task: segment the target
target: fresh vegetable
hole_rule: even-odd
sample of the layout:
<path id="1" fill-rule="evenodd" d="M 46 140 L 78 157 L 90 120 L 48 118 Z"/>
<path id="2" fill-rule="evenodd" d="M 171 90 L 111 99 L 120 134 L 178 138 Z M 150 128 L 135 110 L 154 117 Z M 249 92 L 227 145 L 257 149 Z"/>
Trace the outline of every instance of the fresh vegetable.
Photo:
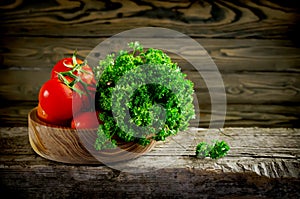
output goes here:
<path id="1" fill-rule="evenodd" d="M 100 61 L 98 66 L 94 70 L 97 79 L 96 106 L 101 110 L 100 119 L 105 123 L 100 125 L 97 133 L 98 137 L 95 143 L 95 147 L 98 151 L 104 148 L 112 148 L 116 146 L 116 142 L 112 137 L 117 136 L 127 142 L 133 141 L 145 145 L 149 144 L 152 140 L 165 140 L 165 138 L 187 128 L 189 120 L 194 117 L 193 96 L 193 83 L 185 78 L 187 76 L 182 73 L 176 63 L 172 62 L 171 58 L 161 50 L 151 48 L 146 50 L 137 42 L 132 42 L 128 44 L 132 51 L 130 52 L 121 50 L 116 54 L 108 54 L 105 59 Z M 134 91 L 136 85 L 134 81 L 138 79 L 149 79 L 154 80 L 150 83 L 140 86 Z M 147 73 L 141 66 L 146 64 L 151 72 Z M 129 100 L 124 94 L 132 93 Z M 154 122 L 160 129 L 154 128 Z M 129 115 L 124 111 L 128 109 Z M 162 109 L 166 112 L 164 116 Z M 115 85 L 121 84 L 120 87 Z"/>
<path id="2" fill-rule="evenodd" d="M 73 118 L 72 122 L 71 123 L 71 127 L 75 129 L 85 129 L 98 128 L 99 124 L 103 124 L 103 122 L 98 119 L 99 112 L 92 111 L 94 112 L 81 112 Z"/>
<path id="3" fill-rule="evenodd" d="M 61 125 L 66 125 L 70 126 L 70 123 L 74 115 L 81 111 L 89 110 L 93 103 L 92 97 L 94 97 L 96 89 L 95 88 L 95 80 L 92 69 L 84 62 L 76 57 L 76 51 L 71 58 L 64 58 L 57 62 L 53 68 L 51 74 L 51 79 L 46 82 L 41 88 L 39 94 L 39 102 L 37 114 L 40 119 L 44 121 L 52 124 Z"/>
<path id="4" fill-rule="evenodd" d="M 151 48 L 146 50 L 137 42 L 132 42 L 128 44 L 132 51 L 121 50 L 116 54 L 109 54 L 105 59 L 100 61 L 98 66 L 92 70 L 86 63 L 76 58 L 76 51 L 72 58 L 65 58 L 59 61 L 53 68 L 51 74 L 51 79 L 44 84 L 40 90 L 39 97 L 38 116 L 44 121 L 55 124 L 67 124 L 73 128 L 93 128 L 98 127 L 97 136 L 94 147 L 98 150 L 109 148 L 113 148 L 117 146 L 116 137 L 126 142 L 136 142 L 142 145 L 147 145 L 153 140 L 165 140 L 166 137 L 177 134 L 178 131 L 184 130 L 188 127 L 190 119 L 194 117 L 193 94 L 193 84 L 180 69 L 171 59 L 168 55 L 161 50 Z M 100 110 L 100 115 L 93 112 L 89 112 L 92 105 L 95 105 L 96 110 Z M 141 80 L 146 82 L 140 85 L 136 82 Z M 94 101 L 90 97 L 95 97 L 95 104 L 90 103 Z"/>
<path id="5" fill-rule="evenodd" d="M 76 63 L 73 63 L 73 57 L 67 57 L 60 60 L 56 63 L 52 69 L 51 74 L 51 79 L 58 78 L 58 73 L 63 72 L 69 71 L 73 69 L 71 68 L 74 68 L 76 64 L 82 65 L 83 63 L 84 62 L 80 59 L 76 58 Z M 73 56 L 76 56 L 76 54 L 75 52 Z"/>
<path id="6" fill-rule="evenodd" d="M 205 142 L 201 142 L 197 145 L 196 150 L 196 157 L 200 158 L 209 157 L 213 159 L 217 159 L 226 156 L 228 152 L 230 149 L 229 145 L 224 141 L 215 141 L 211 144 L 209 144 Z"/>
<path id="7" fill-rule="evenodd" d="M 82 95 L 82 101 L 83 101 L 86 108 L 88 108 L 92 105 L 95 105 L 90 103 L 93 101 L 90 97 L 94 97 L 96 90 L 96 80 L 95 80 L 92 68 L 88 65 L 86 61 L 83 61 L 77 58 L 76 57 L 76 51 L 75 51 L 72 57 L 66 58 L 61 59 L 53 68 L 51 74 L 51 78 L 58 78 L 62 81 L 69 87 L 73 90 L 81 95 Z"/>
<path id="8" fill-rule="evenodd" d="M 76 81 L 80 83 L 86 85 L 89 90 L 95 92 L 95 89 L 96 81 L 94 77 L 92 68 L 88 65 L 86 61 L 82 61 L 81 59 L 76 58 L 76 51 L 75 51 L 72 57 L 64 58 L 57 62 L 53 68 L 51 72 L 51 79 L 56 78 L 62 78 L 65 76 L 71 77 L 72 78 Z"/>
<path id="9" fill-rule="evenodd" d="M 41 88 L 39 94 L 39 103 L 37 113 L 39 118 L 44 121 L 53 124 L 62 125 L 66 125 L 66 123 L 70 122 L 73 116 L 73 113 L 79 112 L 83 106 L 83 103 L 78 93 L 74 93 L 72 89 L 71 89 L 66 85 L 58 79 L 49 79 Z M 72 103 L 74 99 L 74 104 Z"/>

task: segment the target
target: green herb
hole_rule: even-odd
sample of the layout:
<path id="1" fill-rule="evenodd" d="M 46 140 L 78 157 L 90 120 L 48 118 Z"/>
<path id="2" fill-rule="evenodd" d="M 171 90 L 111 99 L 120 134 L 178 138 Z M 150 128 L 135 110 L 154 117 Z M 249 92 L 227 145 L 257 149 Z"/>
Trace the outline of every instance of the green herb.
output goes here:
<path id="1" fill-rule="evenodd" d="M 142 145 L 147 145 L 153 140 L 165 140 L 165 138 L 187 128 L 189 124 L 189 120 L 194 117 L 193 94 L 193 84 L 190 80 L 186 79 L 186 75 L 182 73 L 176 63 L 172 62 L 171 58 L 161 50 L 152 48 L 145 50 L 139 42 L 132 42 L 128 44 L 132 51 L 121 50 L 116 54 L 108 54 L 105 59 L 100 61 L 98 66 L 93 70 L 97 80 L 96 107 L 102 112 L 99 116 L 104 123 L 99 126 L 98 133 L 98 139 L 96 139 L 95 147 L 99 150 L 106 148 L 108 142 L 112 143 L 109 147 L 116 146 L 117 142 L 114 140 L 116 136 L 126 142 L 134 141 Z M 152 82 L 141 85 L 137 82 L 141 79 L 146 80 L 151 78 Z M 145 68 L 150 70 L 145 72 Z M 125 113 L 128 110 L 129 115 Z M 146 65 L 148 67 L 141 67 Z M 106 139 L 103 139 L 105 135 Z"/>
<path id="2" fill-rule="evenodd" d="M 196 150 L 196 157 L 200 158 L 209 157 L 213 159 L 217 159 L 223 157 L 227 155 L 227 153 L 230 149 L 229 145 L 224 141 L 214 141 L 213 145 L 212 143 L 211 145 L 205 142 L 201 142 L 197 145 Z"/>

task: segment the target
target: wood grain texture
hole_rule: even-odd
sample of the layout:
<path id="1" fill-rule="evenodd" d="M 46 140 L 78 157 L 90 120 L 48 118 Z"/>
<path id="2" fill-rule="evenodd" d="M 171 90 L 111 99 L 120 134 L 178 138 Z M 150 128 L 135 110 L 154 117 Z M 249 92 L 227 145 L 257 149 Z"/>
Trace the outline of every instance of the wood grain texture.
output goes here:
<path id="1" fill-rule="evenodd" d="M 155 142 L 153 139 L 146 147 L 133 142 L 124 142 L 117 138 L 117 148 L 99 151 L 94 148 L 97 136 L 97 128 L 93 129 L 78 129 L 76 130 L 69 127 L 65 127 L 48 124 L 40 120 L 37 115 L 37 108 L 33 108 L 28 114 L 28 133 L 30 144 L 36 153 L 45 158 L 48 159 L 59 162 L 75 164 L 99 164 L 107 163 L 111 164 L 116 162 L 125 161 L 136 158 L 150 151 L 155 146 Z"/>
<path id="2" fill-rule="evenodd" d="M 186 131 L 180 132 L 175 136 L 170 137 L 164 142 L 158 142 L 152 150 L 143 156 L 133 160 L 123 163 L 130 167 L 136 167 L 141 166 L 145 168 L 150 165 L 155 169 L 163 168 L 186 168 L 220 170 L 223 172 L 253 172 L 259 175 L 273 178 L 282 177 L 299 177 L 300 171 L 298 167 L 300 163 L 298 159 L 300 154 L 299 142 L 300 138 L 300 133 L 299 129 L 275 128 L 235 128 L 213 129 L 191 128 Z M 9 160 L 9 156 L 19 159 L 24 156 L 29 166 L 33 164 L 47 164 L 69 165 L 38 158 L 36 163 L 29 157 L 34 157 L 36 154 L 32 149 L 29 143 L 28 136 L 28 131 L 26 127 L 12 127 L 14 128 L 1 127 L 1 146 L 3 150 L 1 152 L 1 166 L 9 165 L 14 159 Z M 231 147 L 230 151 L 226 157 L 218 160 L 202 159 L 195 158 L 195 146 L 201 141 L 211 142 L 213 139 L 225 140 Z M 270 166 L 257 166 L 261 164 L 271 164 L 272 161 L 278 161 L 278 164 L 284 164 L 290 161 L 291 165 L 283 165 L 279 166 L 273 165 L 274 168 L 267 168 Z M 157 161 L 162 158 L 166 161 Z M 155 165 L 150 163 L 155 161 Z M 167 161 L 173 163 L 169 165 Z"/>
<path id="3" fill-rule="evenodd" d="M 264 127 L 300 127 L 299 116 L 299 112 L 300 106 L 292 105 L 274 105 L 270 104 L 266 105 L 237 104 L 236 104 L 227 104 L 226 118 L 224 126 L 227 127 L 251 127 L 255 126 Z M 38 101 L 5 101 L 7 102 L 2 102 L 2 106 L 0 108 L 0 127 L 6 127 L 10 126 L 12 127 L 27 126 L 28 124 L 27 114 L 37 105 Z M 191 121 L 191 125 L 194 127 L 203 127 L 208 128 L 211 121 L 217 123 L 218 121 L 211 120 L 211 104 L 206 104 L 200 103 L 199 107 L 201 111 L 196 113 L 199 115 L 200 122 L 195 121 Z"/>
<path id="4" fill-rule="evenodd" d="M 291 41 L 285 40 L 273 40 L 239 39 L 230 40 L 218 39 L 196 39 L 208 52 L 219 69 L 225 85 L 227 97 L 227 112 L 226 125 L 231 126 L 281 126 L 294 127 L 299 126 L 299 108 L 298 104 L 299 100 L 299 48 L 295 47 Z M 106 38 L 46 38 L 42 37 L 32 38 L 28 37 L 22 38 L 13 37 L 12 41 L 3 39 L 2 55 L 2 63 L 0 77 L 1 81 L 0 86 L 0 94 L 3 101 L 1 117 L 1 121 L 2 125 L 11 125 L 15 126 L 26 125 L 26 114 L 30 109 L 34 107 L 37 100 L 37 94 L 41 86 L 49 77 L 50 70 L 57 61 L 66 56 L 70 56 L 75 48 L 79 45 L 80 47 L 79 51 L 80 57 L 84 58 L 95 46 Z M 209 124 L 210 118 L 210 99 L 208 91 L 202 77 L 197 72 L 193 67 L 179 56 L 171 54 L 172 58 L 178 63 L 182 69 L 195 84 L 201 113 L 201 122 L 200 126 L 205 127 Z M 190 55 L 191 60 L 197 58 L 192 49 L 183 46 L 182 49 L 178 49 L 178 54 Z M 24 112 L 21 104 L 26 104 L 26 100 L 29 100 L 30 107 L 25 108 Z M 16 110 L 15 105 L 19 106 L 20 110 Z M 14 104 L 13 107 L 5 107 Z M 204 70 L 210 71 L 209 68 Z M 18 121 L 15 119 L 22 119 Z"/>
<path id="5" fill-rule="evenodd" d="M 265 1 L 160 1 L 92 1 L 88 0 L 76 1 L 47 1 L 41 2 L 17 0 L 13 1 L 2 1 L 0 5 L 1 14 L 0 65 L 1 69 L 0 94 L 2 101 L 1 125 L 10 125 L 17 126 L 26 124 L 22 104 L 17 111 L 14 107 L 5 107 L 4 104 L 29 103 L 36 102 L 36 97 L 40 86 L 48 77 L 47 73 L 58 60 L 73 53 L 74 49 L 78 49 L 81 57 L 85 57 L 97 44 L 116 33 L 134 28 L 149 26 L 170 28 L 186 34 L 202 44 L 217 65 L 223 77 L 227 94 L 228 109 L 226 124 L 236 126 L 281 126 L 294 127 L 299 126 L 299 92 L 298 83 L 300 56 L 298 35 L 299 9 L 295 2 Z M 202 125 L 207 126 L 211 115 L 209 94 L 201 78 L 193 73 L 193 67 L 176 55 L 174 59 L 197 82 L 196 91 L 199 96 L 201 112 Z M 194 49 L 184 46 L 177 52 L 190 56 L 193 60 Z M 167 38 L 167 35 L 155 35 L 161 37 Z"/>
<path id="6" fill-rule="evenodd" d="M 295 102 L 299 101 L 298 90 L 298 77 L 300 54 L 300 50 L 294 47 L 291 43 L 284 41 L 234 40 L 229 41 L 221 40 L 197 40 L 198 42 L 203 43 L 214 60 L 223 76 L 228 96 L 228 103 L 247 103 L 252 100 L 256 104 L 255 100 L 260 100 L 260 103 L 269 102 L 280 103 Z M 3 98 L 10 100 L 35 100 L 38 92 L 38 85 L 40 85 L 48 79 L 48 74 L 55 63 L 63 57 L 71 55 L 73 51 L 71 47 L 77 48 L 78 43 L 82 43 L 80 53 L 81 57 L 85 57 L 93 47 L 103 40 L 101 39 L 90 39 L 86 40 L 74 39 L 64 39 L 61 43 L 61 39 L 29 38 L 18 39 L 12 44 L 3 47 L 8 51 L 3 53 L 3 69 L 1 77 L 2 81 L 1 89 Z M 180 57 L 176 56 L 174 60 L 178 62 L 180 66 L 196 84 L 196 89 L 203 89 L 198 92 L 205 95 L 200 97 L 206 104 L 209 99 L 205 88 L 205 84 L 193 67 Z M 193 49 L 187 49 L 183 47 L 177 53 L 184 53 L 188 55 L 193 59 Z M 32 44 L 41 44 L 35 49 Z M 262 71 L 267 73 L 258 73 Z M 277 73 L 268 73 L 275 71 Z M 33 79 L 32 76 L 38 77 Z M 255 95 L 262 95 L 258 97 Z M 209 68 L 204 70 L 210 70 Z"/>
<path id="7" fill-rule="evenodd" d="M 299 93 L 299 75 L 292 73 L 282 73 L 256 72 L 254 73 L 237 73 L 229 74 L 227 73 L 222 75 L 225 87 L 227 102 L 227 110 L 225 124 L 227 126 L 274 126 L 280 126 L 295 127 L 299 126 L 299 107 L 298 103 L 300 98 Z M 0 74 L 2 85 L 0 85 L 0 95 L 2 99 L 1 111 L 0 115 L 1 121 L 1 126 L 9 125 L 18 126 L 27 124 L 26 115 L 30 110 L 38 104 L 38 93 L 41 86 L 49 77 L 49 71 L 40 71 L 42 70 L 33 71 L 5 70 L 6 72 Z M 212 116 L 210 93 L 199 73 L 189 71 L 188 76 L 195 84 L 195 90 L 197 95 L 200 112 L 196 112 L 200 117 L 200 122 L 199 126 L 206 127 L 209 125 L 211 114 Z M 213 89 L 220 89 L 217 84 Z"/>
<path id="8" fill-rule="evenodd" d="M 202 45 L 216 64 L 219 70 L 224 73 L 248 71 L 291 72 L 299 72 L 300 68 L 300 49 L 294 43 L 289 40 L 269 40 L 247 39 L 195 39 L 195 41 Z M 2 45 L 0 47 L 0 69 L 25 70 L 32 70 L 51 69 L 58 60 L 72 55 L 75 49 L 78 49 L 78 54 L 81 58 L 85 58 L 95 47 L 108 38 L 56 38 L 34 37 L 2 37 L 0 40 Z M 180 43 L 183 43 L 182 47 L 177 50 L 177 54 L 169 54 L 178 63 L 180 67 L 190 70 L 194 68 L 188 64 L 188 62 L 181 57 L 183 55 L 192 60 L 198 59 L 201 53 L 190 47 L 184 45 L 185 41 L 181 39 Z M 171 45 L 170 39 L 165 41 L 160 38 L 148 38 L 147 41 L 153 41 L 154 45 L 158 40 L 164 46 L 168 45 L 171 49 L 175 47 Z M 210 70 L 208 67 L 202 70 Z M 138 38 L 133 38 L 133 40 L 138 40 Z"/>
<path id="9" fill-rule="evenodd" d="M 222 76 L 228 104 L 269 104 L 292 103 L 298 103 L 300 99 L 299 89 L 300 90 L 299 74 L 291 73 L 284 73 L 254 72 L 252 73 L 235 73 L 227 74 L 229 73 L 222 74 Z M 51 77 L 49 77 L 50 71 L 48 70 L 24 71 L 18 70 L 2 70 L 0 77 L 1 81 L 0 90 L 0 95 L 3 100 L 21 100 L 36 101 L 40 87 Z M 210 103 L 210 96 L 209 89 L 218 89 L 222 89 L 223 85 L 217 82 L 210 84 L 208 89 L 208 87 L 201 75 L 205 75 L 206 78 L 211 79 L 215 77 L 215 72 L 207 72 L 199 74 L 198 71 L 182 71 L 187 74 L 187 78 L 193 81 L 195 90 L 198 96 L 198 100 L 205 104 Z M 215 95 L 222 95 L 221 91 Z"/>
<path id="10" fill-rule="evenodd" d="M 5 1 L 0 4 L 1 16 L 1 35 L 29 36 L 50 36 L 54 37 L 59 36 L 88 36 L 93 37 L 103 36 L 107 37 L 122 31 L 134 28 L 148 26 L 157 26 L 169 28 L 182 32 L 194 37 L 222 38 L 296 38 L 298 32 L 297 25 L 299 17 L 299 10 L 296 2 L 290 1 L 286 2 L 274 1 L 236 1 L 232 2 L 224 1 L 185 1 L 181 2 L 175 1 L 127 1 L 108 1 L 102 2 L 89 0 L 73 1 L 63 1 L 31 2 L 19 0 L 17 1 Z"/>
<path id="11" fill-rule="evenodd" d="M 227 107 L 225 122 L 224 127 L 252 127 L 256 126 L 263 127 L 300 127 L 299 116 L 299 112 L 300 106 L 292 105 L 274 105 L 270 104 L 266 105 L 239 104 L 228 104 Z M 28 124 L 27 114 L 37 105 L 38 101 L 5 101 L 1 103 L 0 112 L 0 127 L 6 127 L 10 126 L 12 127 L 27 126 Z M 191 121 L 191 125 L 194 127 L 203 127 L 208 128 L 211 121 L 212 122 L 217 123 L 218 121 L 211 120 L 211 115 L 212 113 L 210 104 L 206 104 L 201 103 L 199 104 L 200 112 L 197 112 L 198 117 L 199 115 L 200 122 L 195 121 Z"/>
<path id="12" fill-rule="evenodd" d="M 2 148 L 0 157 L 1 189 L 15 196 L 20 194 L 24 197 L 80 197 L 85 196 L 109 198 L 128 197 L 174 197 L 194 198 L 204 197 L 253 198 L 258 197 L 277 198 L 299 198 L 299 170 L 300 164 L 299 160 L 300 150 L 299 146 L 300 134 L 299 129 L 273 128 L 237 128 L 213 129 L 202 129 L 192 128 L 175 136 L 163 143 L 156 145 L 152 151 L 145 155 L 126 163 L 128 167 L 146 167 L 155 165 L 150 172 L 136 173 L 127 173 L 110 168 L 103 165 L 97 166 L 78 166 L 53 162 L 42 158 L 34 153 L 29 144 L 27 128 L 23 127 L 15 128 L 0 128 L 0 143 Z M 227 141 L 231 147 L 229 154 L 224 158 L 218 160 L 204 159 L 198 159 L 194 157 L 194 147 L 200 141 L 207 141 L 214 138 L 223 139 Z M 183 145 L 178 145 L 179 140 Z"/>
<path id="13" fill-rule="evenodd" d="M 3 0 L 0 4 L 0 171 L 0 191 L 2 195 L 19 198 L 289 198 L 300 198 L 300 160 L 300 134 L 300 130 L 286 127 L 300 127 L 299 72 L 300 54 L 299 29 L 300 9 L 297 1 L 259 0 L 216 1 L 196 0 L 173 1 L 143 0 L 107 0 L 103 1 L 89 0 L 72 1 L 56 0 L 47 1 Z M 154 165 L 150 172 L 136 173 L 123 172 L 103 165 L 77 165 L 59 163 L 47 160 L 36 154 L 30 146 L 28 135 L 28 112 L 37 105 L 37 94 L 41 85 L 48 78 L 51 68 L 59 59 L 71 55 L 76 48 L 83 58 L 100 42 L 113 35 L 122 31 L 145 26 L 170 28 L 189 35 L 204 47 L 217 65 L 224 81 L 227 95 L 227 106 L 225 126 L 246 127 L 241 128 L 208 129 L 192 128 L 163 143 L 159 143 L 150 153 L 127 163 L 126 167 L 142 169 Z M 199 96 L 200 116 L 200 123 L 193 126 L 208 127 L 212 113 L 208 91 L 203 81 L 188 63 L 173 54 L 175 59 L 192 80 L 196 80 L 196 91 Z M 227 157 L 218 160 L 204 159 L 195 159 L 194 154 L 195 145 L 200 141 L 209 141 L 216 138 L 227 140 L 231 148 Z M 178 52 L 187 55 L 192 59 L 196 58 L 195 49 L 185 46 L 178 48 Z M 167 39 L 167 35 L 154 35 Z M 273 128 L 251 128 L 256 126 Z M 177 143 L 187 143 L 184 146 Z M 205 72 L 211 71 L 206 67 Z"/>

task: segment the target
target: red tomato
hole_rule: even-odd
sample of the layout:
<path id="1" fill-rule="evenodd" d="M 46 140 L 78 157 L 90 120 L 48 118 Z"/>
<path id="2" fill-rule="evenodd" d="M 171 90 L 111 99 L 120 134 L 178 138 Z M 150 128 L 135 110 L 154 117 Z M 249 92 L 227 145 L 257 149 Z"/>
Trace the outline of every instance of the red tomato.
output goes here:
<path id="1" fill-rule="evenodd" d="M 64 58 L 57 62 L 53 68 L 51 74 L 51 79 L 56 78 L 58 77 L 57 73 L 60 72 L 64 72 L 72 70 L 72 69 L 75 65 L 71 57 L 67 58 Z M 75 71 L 73 74 L 80 77 L 82 80 L 82 81 L 91 86 L 94 86 L 96 83 L 93 73 L 93 71 L 91 67 L 87 65 L 82 66 L 82 68 L 83 71 Z M 81 64 L 84 62 L 76 57 L 77 64 Z"/>
<path id="2" fill-rule="evenodd" d="M 93 71 L 91 67 L 87 65 L 83 65 L 81 69 L 74 71 L 73 74 L 79 77 L 82 81 L 84 83 L 88 86 L 87 87 L 86 89 L 83 84 L 80 82 L 76 83 L 77 88 L 86 93 L 83 96 L 84 108 L 89 109 L 92 104 L 90 102 L 95 98 L 96 86 L 96 81 L 94 77 Z M 57 63 L 53 68 L 51 74 L 51 78 L 53 79 L 58 78 L 58 77 L 57 73 L 62 72 L 66 72 L 72 70 L 75 65 L 73 62 L 72 56 L 68 58 L 64 58 L 57 62 Z M 84 62 L 76 57 L 77 64 L 81 64 Z M 63 76 L 66 78 L 70 81 L 73 81 L 74 79 L 68 76 Z"/>
<path id="3" fill-rule="evenodd" d="M 78 99 L 80 97 L 78 93 L 74 92 L 74 91 L 64 84 L 58 79 L 49 79 L 41 88 L 39 94 L 38 117 L 44 121 L 52 124 L 63 125 L 71 121 L 72 117 L 82 108 L 83 104 L 82 100 Z"/>
<path id="4" fill-rule="evenodd" d="M 69 58 L 64 58 L 60 60 L 56 63 L 52 69 L 51 74 L 51 79 L 56 78 L 58 77 L 57 73 L 61 72 L 70 71 L 71 69 L 72 68 L 68 68 L 70 67 L 73 67 L 73 64 L 72 57 L 67 57 Z M 82 61 L 78 59 L 76 59 L 78 63 L 82 63 Z M 67 66 L 68 66 L 70 66 L 68 67 Z"/>
<path id="5" fill-rule="evenodd" d="M 75 116 L 71 123 L 71 128 L 78 129 L 83 129 L 98 128 L 99 124 L 102 124 L 103 122 L 99 120 L 98 114 L 100 114 L 97 112 L 82 112 Z"/>

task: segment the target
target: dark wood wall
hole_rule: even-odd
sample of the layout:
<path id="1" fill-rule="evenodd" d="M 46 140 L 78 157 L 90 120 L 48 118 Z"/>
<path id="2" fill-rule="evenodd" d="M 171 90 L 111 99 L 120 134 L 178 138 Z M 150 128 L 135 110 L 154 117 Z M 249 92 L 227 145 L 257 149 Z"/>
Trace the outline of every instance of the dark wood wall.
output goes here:
<path id="1" fill-rule="evenodd" d="M 119 32 L 139 27 L 163 27 L 173 29 L 186 34 L 197 40 L 208 52 L 220 70 L 225 84 L 228 104 L 225 126 L 238 126 L 299 127 L 300 95 L 300 75 L 299 24 L 299 7 L 296 1 L 258 1 L 193 1 L 161 1 L 139 0 L 125 1 L 117 0 L 96 1 L 90 0 L 72 1 L 8 0 L 0 1 L 0 97 L 1 101 L 0 110 L 0 126 L 27 126 L 27 112 L 37 105 L 37 95 L 40 87 L 48 79 L 51 68 L 58 60 L 73 53 L 76 48 L 81 57 L 85 57 L 98 43 Z M 200 127 L 208 127 L 211 113 L 209 97 L 206 89 L 198 88 L 197 93 L 200 97 L 201 118 Z"/>

